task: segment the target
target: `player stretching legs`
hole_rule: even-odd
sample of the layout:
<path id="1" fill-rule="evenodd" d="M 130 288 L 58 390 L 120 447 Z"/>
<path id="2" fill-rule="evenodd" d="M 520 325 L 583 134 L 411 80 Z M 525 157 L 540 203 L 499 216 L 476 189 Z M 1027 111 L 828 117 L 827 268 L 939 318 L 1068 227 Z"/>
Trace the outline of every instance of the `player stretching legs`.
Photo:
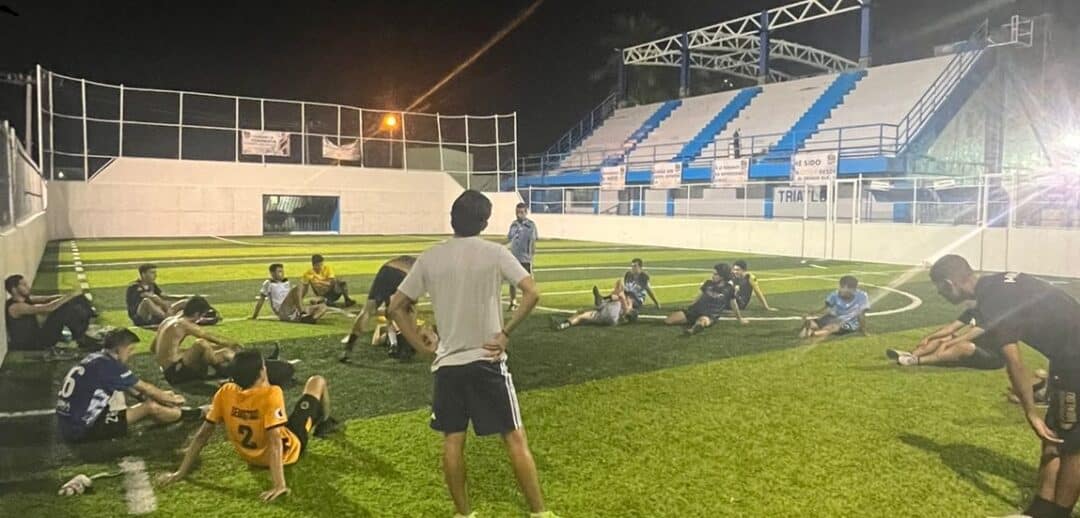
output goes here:
<path id="1" fill-rule="evenodd" d="M 601 297 L 598 287 L 593 286 L 595 308 L 579 312 L 565 320 L 554 320 L 556 330 L 564 330 L 574 326 L 585 324 L 590 324 L 606 326 L 616 326 L 624 321 L 633 322 L 637 320 L 637 315 L 632 297 L 624 290 L 623 282 L 618 279 L 611 294 L 606 297 Z"/>

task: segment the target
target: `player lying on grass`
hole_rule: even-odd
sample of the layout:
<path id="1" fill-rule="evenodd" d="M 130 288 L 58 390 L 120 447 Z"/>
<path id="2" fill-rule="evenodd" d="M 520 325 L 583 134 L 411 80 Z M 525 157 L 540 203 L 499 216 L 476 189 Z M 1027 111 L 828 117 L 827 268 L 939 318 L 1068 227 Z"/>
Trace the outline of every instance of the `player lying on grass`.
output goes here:
<path id="1" fill-rule="evenodd" d="M 255 350 L 245 350 L 236 355 L 232 381 L 221 386 L 216 393 L 206 418 L 187 449 L 179 469 L 173 473 L 164 475 L 159 479 L 163 486 L 184 479 L 191 471 L 218 424 L 224 425 L 227 438 L 241 458 L 250 465 L 269 468 L 272 487 L 261 494 L 261 500 L 269 502 L 289 492 L 285 479 L 284 466 L 296 463 L 306 448 L 310 432 L 320 438 L 332 432 L 337 423 L 330 416 L 330 401 L 326 379 L 320 376 L 313 376 L 307 380 L 303 393 L 290 414 L 286 413 L 282 388 L 269 384 L 266 365 L 260 353 Z"/>
<path id="2" fill-rule="evenodd" d="M 350 307 L 356 304 L 349 296 L 347 283 L 343 280 L 338 279 L 330 265 L 326 264 L 322 255 L 316 254 L 311 257 L 312 268 L 306 271 L 302 277 L 302 298 L 305 297 L 309 288 L 320 298 L 319 302 L 324 302 L 329 305 L 333 304 L 339 299 L 343 298 L 344 307 Z"/>
<path id="3" fill-rule="evenodd" d="M 63 339 L 63 329 L 67 327 L 81 347 L 88 347 L 92 345 L 85 337 L 86 332 L 95 313 L 88 299 L 80 292 L 50 296 L 32 296 L 29 282 L 22 275 L 14 274 L 5 278 L 4 285 L 9 297 L 5 304 L 5 321 L 9 340 L 8 345 L 12 350 L 46 350 L 52 348 Z"/>
<path id="4" fill-rule="evenodd" d="M 735 289 L 731 267 L 726 263 L 719 263 L 714 266 L 713 277 L 702 284 L 698 298 L 685 310 L 678 311 L 668 316 L 664 323 L 668 325 L 681 325 L 692 324 L 684 330 L 687 335 L 693 335 L 704 329 L 712 326 L 724 312 L 731 310 L 740 324 L 749 324 L 747 320 L 743 319 L 738 305 L 735 301 Z"/>
<path id="5" fill-rule="evenodd" d="M 185 401 L 183 397 L 170 391 L 165 391 L 137 377 L 126 365 L 139 338 L 128 329 L 120 328 L 105 333 L 103 350 L 89 355 L 68 371 L 59 391 L 56 410 L 58 430 L 62 439 L 67 442 L 77 443 L 122 437 L 127 434 L 129 425 L 149 418 L 157 423 L 173 423 L 185 417 L 194 418 L 200 415 L 200 409 L 179 408 Z M 124 391 L 130 390 L 144 396 L 147 401 L 127 407 Z"/>
<path id="6" fill-rule="evenodd" d="M 150 327 L 157 326 L 167 317 L 179 313 L 188 301 L 189 296 L 167 294 L 162 291 L 156 282 L 157 274 L 157 267 L 153 264 L 143 264 L 138 267 L 139 278 L 130 284 L 126 291 L 126 304 L 129 317 L 136 327 Z"/>
<path id="7" fill-rule="evenodd" d="M 377 272 L 370 288 L 366 302 L 360 313 L 355 319 L 350 333 L 341 342 L 346 346 L 339 359 L 343 362 L 348 362 L 358 336 L 367 332 L 370 319 L 376 317 L 380 308 L 387 307 L 391 298 L 416 261 L 416 257 L 405 255 L 390 260 L 383 264 Z"/>
<path id="8" fill-rule="evenodd" d="M 974 308 L 966 310 L 954 321 L 922 338 L 917 346 L 910 352 L 893 349 L 886 350 L 886 356 L 901 366 L 936 365 L 963 367 L 985 370 L 995 370 L 1005 366 L 1004 358 L 985 344 L 986 338 L 978 335 L 974 330 L 979 320 L 978 311 Z"/>
<path id="9" fill-rule="evenodd" d="M 833 335 L 841 335 L 857 332 L 868 336 L 865 313 L 870 309 L 869 297 L 866 292 L 858 289 L 858 280 L 853 276 L 847 275 L 839 278 L 839 288 L 828 295 L 825 300 L 824 307 L 816 313 L 804 317 L 802 329 L 799 334 L 800 338 L 812 338 L 823 339 Z"/>
<path id="10" fill-rule="evenodd" d="M 634 304 L 632 296 L 625 290 L 623 281 L 617 281 L 612 291 L 607 297 L 602 297 L 598 287 L 593 286 L 594 305 L 593 309 L 582 311 L 577 313 L 565 320 L 554 320 L 556 330 L 564 330 L 574 326 L 585 324 L 608 326 L 616 326 L 624 322 L 635 322 L 638 316 Z"/>
<path id="11" fill-rule="evenodd" d="M 301 295 L 301 286 L 293 286 L 285 276 L 283 265 L 279 263 L 269 265 L 270 278 L 265 281 L 261 287 L 258 300 L 251 318 L 253 320 L 257 318 L 266 300 L 269 299 L 272 311 L 281 321 L 314 324 L 327 312 L 328 308 L 325 304 L 317 304 L 305 306 Z"/>
<path id="12" fill-rule="evenodd" d="M 373 331 L 371 344 L 376 347 L 386 347 L 388 355 L 393 358 L 404 360 L 412 358 L 417 350 L 423 350 L 428 345 L 438 343 L 437 330 L 422 319 L 416 318 L 415 307 L 409 308 L 425 342 L 425 347 L 414 347 L 402 334 L 396 323 L 379 316 L 379 321 Z"/>
<path id="13" fill-rule="evenodd" d="M 209 311 L 210 307 L 206 300 L 198 295 L 189 300 L 180 314 L 168 317 L 159 325 L 151 346 L 151 350 L 166 380 L 172 385 L 193 381 L 207 379 L 208 369 L 213 368 L 219 376 L 225 377 L 227 368 L 235 353 L 241 346 L 237 342 L 208 333 L 196 323 Z M 186 349 L 181 349 L 181 344 L 189 336 L 193 336 L 197 339 Z"/>
<path id="14" fill-rule="evenodd" d="M 956 305 L 974 299 L 981 318 L 975 328 L 977 338 L 986 336 L 985 344 L 1003 356 L 1013 392 L 1019 394 L 1020 404 L 1029 424 L 1042 443 L 1036 494 L 1023 514 L 1036 518 L 1069 518 L 1080 494 L 1080 406 L 1080 303 L 1061 289 L 1036 278 L 1016 272 L 978 276 L 963 257 L 947 254 L 935 262 L 930 271 L 930 277 L 941 296 Z M 1044 417 L 1036 407 L 1030 378 L 1021 359 L 1019 342 L 1025 343 L 1049 359 L 1049 405 Z"/>
<path id="15" fill-rule="evenodd" d="M 740 309 L 745 309 L 751 301 L 751 297 L 754 296 L 759 300 L 766 311 L 777 311 L 777 308 L 770 307 L 756 277 L 753 273 L 749 271 L 746 260 L 738 260 L 733 263 L 732 269 L 733 279 L 736 289 L 735 298 Z"/>

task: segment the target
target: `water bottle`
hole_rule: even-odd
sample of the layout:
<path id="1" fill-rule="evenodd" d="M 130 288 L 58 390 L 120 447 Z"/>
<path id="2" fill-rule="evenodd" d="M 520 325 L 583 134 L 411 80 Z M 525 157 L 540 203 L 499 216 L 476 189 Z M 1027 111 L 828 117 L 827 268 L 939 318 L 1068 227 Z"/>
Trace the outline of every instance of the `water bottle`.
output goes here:
<path id="1" fill-rule="evenodd" d="M 66 327 L 65 327 L 63 328 L 62 329 L 62 341 L 65 342 L 70 342 L 73 338 L 73 336 L 70 330 Z"/>

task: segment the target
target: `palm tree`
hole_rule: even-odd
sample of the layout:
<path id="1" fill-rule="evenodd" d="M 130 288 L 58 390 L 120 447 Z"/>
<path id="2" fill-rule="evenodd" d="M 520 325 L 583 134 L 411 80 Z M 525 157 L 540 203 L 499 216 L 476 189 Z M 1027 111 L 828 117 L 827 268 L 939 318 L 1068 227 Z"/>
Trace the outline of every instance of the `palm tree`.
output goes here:
<path id="1" fill-rule="evenodd" d="M 629 14 L 621 13 L 615 15 L 609 30 L 597 40 L 602 49 L 612 49 L 603 65 L 592 72 L 589 76 L 590 82 L 615 85 L 617 78 L 617 69 L 622 54 L 616 50 L 653 40 L 670 34 L 669 30 L 657 19 L 646 13 Z M 639 66 L 626 68 L 627 93 L 623 104 L 639 104 L 671 98 L 677 96 L 677 71 L 671 67 Z"/>

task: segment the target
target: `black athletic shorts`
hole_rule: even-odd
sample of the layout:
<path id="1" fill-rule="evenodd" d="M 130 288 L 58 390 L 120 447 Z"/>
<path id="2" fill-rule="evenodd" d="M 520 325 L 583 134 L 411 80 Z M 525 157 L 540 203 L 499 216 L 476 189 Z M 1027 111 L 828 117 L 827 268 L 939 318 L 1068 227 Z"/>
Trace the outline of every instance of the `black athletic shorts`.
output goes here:
<path id="1" fill-rule="evenodd" d="M 405 278 L 407 274 L 401 270 L 391 266 L 383 265 L 378 271 L 369 290 L 368 299 L 376 302 L 377 306 L 388 305 L 391 297 L 396 291 Z"/>
<path id="2" fill-rule="evenodd" d="M 995 370 L 1005 367 L 1005 362 L 1004 358 L 999 351 L 983 344 L 987 340 L 979 340 L 986 338 L 988 334 L 984 334 L 974 340 L 975 350 L 972 355 L 960 361 L 961 366 L 982 370 Z"/>
<path id="3" fill-rule="evenodd" d="M 327 292 L 322 295 L 328 304 L 333 303 L 340 299 L 344 294 L 343 287 L 347 284 L 343 281 L 337 281 L 332 283 Z"/>
<path id="4" fill-rule="evenodd" d="M 153 316 L 147 318 L 143 318 L 136 314 L 132 319 L 133 324 L 138 327 L 157 327 L 164 319 L 163 317 Z"/>
<path id="5" fill-rule="evenodd" d="M 533 272 L 532 262 L 522 262 L 518 261 L 524 269 L 531 275 Z"/>
<path id="6" fill-rule="evenodd" d="M 692 324 L 696 323 L 696 321 L 702 317 L 707 317 L 714 322 L 722 315 L 716 314 L 711 314 L 704 311 L 701 307 L 694 305 L 683 310 L 683 312 L 686 317 L 687 323 Z"/>
<path id="7" fill-rule="evenodd" d="M 1056 435 L 1064 441 L 1058 448 L 1061 453 L 1070 454 L 1080 451 L 1080 400 L 1080 365 L 1062 368 L 1052 361 L 1049 368 L 1048 390 L 1049 404 L 1045 418 L 1045 422 Z"/>
<path id="8" fill-rule="evenodd" d="M 185 383 L 193 381 L 205 380 L 207 377 L 206 369 L 199 370 L 185 365 L 182 360 L 178 360 L 166 368 L 162 369 L 163 376 L 169 384 L 174 385 Z"/>
<path id="9" fill-rule="evenodd" d="M 520 412 L 512 379 L 504 361 L 494 363 L 482 360 L 464 365 L 439 367 L 434 374 L 434 389 L 431 428 L 446 434 L 465 432 L 470 421 L 477 436 L 508 433 L 522 427 Z"/>
<path id="10" fill-rule="evenodd" d="M 88 427 L 83 435 L 73 441 L 77 443 L 97 441 L 123 437 L 127 435 L 128 424 L 126 415 L 127 409 L 122 409 L 110 412 L 107 408 L 93 424 Z"/>
<path id="11" fill-rule="evenodd" d="M 309 394 L 304 394 L 297 402 L 289 416 L 286 426 L 298 439 L 301 445 L 301 453 L 303 453 L 309 440 L 309 434 L 316 424 L 322 421 L 323 417 L 322 406 L 319 400 L 315 397 Z"/>

